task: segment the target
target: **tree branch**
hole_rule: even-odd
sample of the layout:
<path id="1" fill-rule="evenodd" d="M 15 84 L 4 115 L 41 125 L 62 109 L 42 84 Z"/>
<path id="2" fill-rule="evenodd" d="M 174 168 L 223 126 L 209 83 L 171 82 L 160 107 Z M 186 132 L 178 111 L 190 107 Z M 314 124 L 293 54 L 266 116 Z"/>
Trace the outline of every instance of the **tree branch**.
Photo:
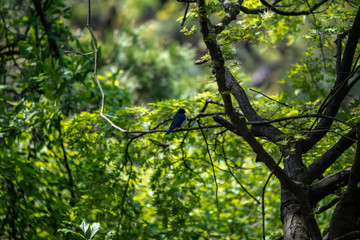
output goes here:
<path id="1" fill-rule="evenodd" d="M 225 26 L 232 22 L 234 20 L 235 20 L 240 11 L 240 7 L 242 4 L 244 0 L 238 0 L 238 2 L 232 2 L 228 0 L 220 0 L 224 8 L 227 13 L 223 19 L 217 24 L 215 26 L 215 33 L 219 33 L 225 29 Z"/>
<path id="2" fill-rule="evenodd" d="M 227 67 L 225 67 L 225 74 L 226 88 L 230 91 L 237 101 L 237 102 L 245 117 L 250 121 L 264 121 L 264 119 L 259 116 L 252 106 L 244 90 L 236 80 Z M 275 142 L 279 141 L 283 135 L 284 135 L 282 131 L 271 125 L 266 125 L 260 126 L 256 125 L 251 128 L 251 131 L 258 136 L 263 136 L 269 139 L 270 141 Z"/>
<path id="3" fill-rule="evenodd" d="M 274 12 L 280 15 L 290 16 L 294 16 L 305 15 L 313 14 L 315 10 L 324 4 L 330 0 L 323 0 L 307 10 L 308 11 L 304 11 L 294 12 L 295 11 L 288 12 L 277 9 L 274 5 L 272 5 L 265 0 L 260 0 L 261 3 L 268 8 Z"/>
<path id="4" fill-rule="evenodd" d="M 325 205 L 319 208 L 315 213 L 316 214 L 320 214 L 331 208 L 333 206 L 340 201 L 341 197 L 342 196 L 337 196 L 328 203 Z"/>
<path id="5" fill-rule="evenodd" d="M 252 107 L 244 91 L 237 82 L 230 72 L 228 68 L 224 66 L 224 59 L 221 51 L 215 39 L 209 35 L 211 32 L 208 26 L 208 22 L 207 13 L 205 7 L 205 0 L 197 0 L 199 11 L 199 20 L 204 41 L 209 51 L 209 53 L 213 62 L 213 68 L 215 71 L 215 75 L 220 93 L 224 101 L 226 114 L 228 115 L 232 123 L 235 127 L 237 131 L 251 147 L 258 157 L 259 161 L 262 161 L 274 174 L 280 181 L 283 186 L 293 192 L 300 187 L 296 183 L 292 181 L 286 173 L 277 165 L 275 161 L 265 150 L 246 126 L 245 119 L 243 118 L 239 118 L 233 107 L 230 92 L 235 96 L 242 111 L 248 119 L 257 120 L 262 120 Z M 221 117 L 215 117 L 218 119 Z"/>
<path id="6" fill-rule="evenodd" d="M 47 36 L 48 41 L 50 50 L 51 50 L 56 58 L 59 58 L 60 55 L 58 47 L 55 40 L 53 39 L 51 30 L 49 22 L 47 20 L 46 15 L 44 9 L 43 9 L 40 1 L 38 0 L 33 0 L 33 1 L 35 8 L 36 11 L 40 18 L 40 19 L 45 31 L 45 33 Z"/>
<path id="7" fill-rule="evenodd" d="M 272 172 L 267 179 L 262 189 L 261 205 L 262 207 L 262 230 L 263 240 L 266 240 L 265 222 L 265 194 L 266 188 L 273 174 Z M 279 160 L 277 164 L 278 165 L 279 165 L 283 157 L 283 155 Z"/>
<path id="8" fill-rule="evenodd" d="M 217 179 L 215 171 L 214 165 L 210 151 L 208 142 L 207 141 L 206 137 L 202 129 L 200 122 L 200 120 L 197 120 L 198 125 L 199 127 L 204 140 L 209 158 L 212 168 L 213 176 L 216 189 L 216 200 L 217 214 L 219 218 L 219 209 L 218 192 L 218 186 Z"/>
<path id="9" fill-rule="evenodd" d="M 337 57 L 336 68 L 338 75 L 341 71 L 341 67 L 342 53 L 342 39 L 349 34 L 350 30 L 351 29 L 349 29 L 344 32 L 340 34 L 339 33 L 335 42 L 337 45 Z"/>
<path id="10" fill-rule="evenodd" d="M 56 127 L 59 133 L 59 135 L 60 143 L 63 154 L 63 163 L 67 173 L 68 177 L 68 183 L 71 196 L 70 204 L 73 208 L 75 205 L 75 189 L 74 191 L 75 186 L 71 170 L 69 164 L 66 151 L 64 144 L 61 128 L 61 121 L 59 116 L 55 121 Z"/>
<path id="11" fill-rule="evenodd" d="M 360 36 L 360 6 L 358 11 L 349 34 L 348 40 L 346 44 L 342 60 L 340 67 L 340 72 L 338 72 L 337 78 L 334 84 L 333 91 L 330 93 L 331 97 L 323 114 L 334 117 L 337 113 L 339 109 L 342 102 L 348 93 L 351 88 L 347 83 L 351 78 L 354 73 L 351 73 L 352 65 L 355 53 L 356 47 L 358 43 Z M 324 137 L 331 126 L 333 121 L 332 119 L 328 119 L 322 118 L 317 125 L 314 132 L 311 132 L 306 135 L 307 139 L 301 141 L 303 146 L 302 153 L 306 153 L 308 151 L 319 141 Z"/>
<path id="12" fill-rule="evenodd" d="M 207 98 L 203 107 L 200 111 L 200 113 L 203 113 L 207 107 L 208 104 L 211 103 L 216 104 L 216 105 L 224 107 L 226 105 L 222 102 L 214 99 L 208 98 Z M 245 116 L 244 115 L 242 112 L 242 111 L 239 110 L 235 108 L 236 109 L 234 109 L 237 114 L 241 116 Z"/>
<path id="13" fill-rule="evenodd" d="M 360 191 L 358 187 L 358 184 L 360 180 L 360 143 L 359 139 L 360 131 L 360 125 L 356 126 L 357 143 L 357 147 L 355 155 L 354 162 L 350 170 L 348 183 L 347 184 L 347 188 L 338 204 L 337 205 L 334 211 L 331 221 L 329 233 L 329 238 L 332 239 L 345 236 L 348 233 L 355 230 L 359 230 L 359 226 L 358 224 L 360 212 L 359 199 L 360 195 Z"/>
<path id="14" fill-rule="evenodd" d="M 355 142 L 356 134 L 356 129 L 354 128 L 348 133 L 342 137 L 340 139 L 335 145 L 316 160 L 302 173 L 302 178 L 301 176 L 302 181 L 306 184 L 310 184 L 311 183 L 316 179 L 320 177 L 326 170 L 328 168 L 343 154 L 345 150 L 346 150 Z"/>
<path id="15" fill-rule="evenodd" d="M 281 184 L 292 192 L 296 192 L 299 187 L 296 183 L 291 180 L 288 176 L 278 165 L 275 161 L 265 150 L 262 146 L 255 138 L 247 128 L 245 124 L 245 120 L 243 118 L 238 120 L 240 122 L 233 124 L 222 118 L 218 116 L 215 116 L 214 119 L 217 122 L 221 124 L 228 129 L 239 135 L 243 137 L 245 141 L 249 144 L 252 149 L 257 155 L 257 159 L 265 164 L 274 174 L 279 180 Z"/>
<path id="16" fill-rule="evenodd" d="M 355 199 L 358 193 L 359 193 L 358 184 L 360 181 L 360 123 L 356 128 L 357 143 L 357 147 L 355 156 L 353 164 L 351 168 L 349 179 L 347 187 L 347 192 Z"/>
<path id="17" fill-rule="evenodd" d="M 214 116 L 213 119 L 222 126 L 236 134 L 240 136 L 240 135 L 237 130 L 235 126 L 230 122 L 223 118 L 218 116 Z"/>
<path id="18" fill-rule="evenodd" d="M 341 64 L 341 72 L 345 74 L 345 73 L 349 73 L 352 67 L 354 57 L 356 49 L 360 36 L 360 6 L 358 10 L 351 29 L 350 30 L 347 42 L 345 47 L 343 56 Z M 339 78 L 335 84 L 341 80 Z"/>
<path id="19" fill-rule="evenodd" d="M 309 189 L 310 193 L 311 200 L 315 203 L 321 200 L 328 195 L 339 189 L 347 184 L 350 172 L 350 168 L 349 168 L 337 172 L 332 174 L 321 180 L 318 183 L 311 185 Z"/>
<path id="20" fill-rule="evenodd" d="M 285 121 L 289 120 L 305 118 L 317 117 L 318 118 L 327 118 L 343 123 L 347 123 L 343 120 L 338 118 L 325 115 L 321 114 L 306 114 L 304 115 L 300 115 L 289 117 L 285 117 L 272 120 L 254 121 L 248 121 L 247 124 L 256 125 L 265 125 L 277 122 Z"/>

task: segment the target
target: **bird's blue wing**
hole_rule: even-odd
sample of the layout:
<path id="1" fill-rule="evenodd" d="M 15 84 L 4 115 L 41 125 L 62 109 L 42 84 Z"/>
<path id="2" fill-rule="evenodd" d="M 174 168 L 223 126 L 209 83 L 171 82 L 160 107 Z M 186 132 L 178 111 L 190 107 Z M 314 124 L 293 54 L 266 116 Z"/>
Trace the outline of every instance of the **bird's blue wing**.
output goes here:
<path id="1" fill-rule="evenodd" d="M 182 122 L 184 121 L 185 117 L 185 115 L 183 114 L 177 114 L 173 117 L 175 118 L 173 119 L 169 129 L 167 133 L 168 134 L 175 129 L 179 127 Z"/>

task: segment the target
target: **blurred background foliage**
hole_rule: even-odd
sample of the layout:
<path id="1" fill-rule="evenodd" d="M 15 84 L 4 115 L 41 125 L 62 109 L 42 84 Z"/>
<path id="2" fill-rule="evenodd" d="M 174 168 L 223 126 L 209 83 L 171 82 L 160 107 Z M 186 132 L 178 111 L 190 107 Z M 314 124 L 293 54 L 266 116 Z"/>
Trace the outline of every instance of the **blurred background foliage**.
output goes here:
<path id="1" fill-rule="evenodd" d="M 119 133 L 99 116 L 101 96 L 93 76 L 93 55 L 82 56 L 71 53 L 65 54 L 66 50 L 84 53 L 93 51 L 90 36 L 86 28 L 87 1 L 59 0 L 40 1 L 4 0 L 1 7 L 0 36 L 1 107 L 0 112 L 0 237 L 15 239 L 79 239 L 85 236 L 86 223 L 80 225 L 85 218 L 88 223 L 100 222 L 100 229 L 95 239 L 259 239 L 261 235 L 261 192 L 269 173 L 262 164 L 255 163 L 255 156 L 241 139 L 219 129 L 204 129 L 214 163 L 218 189 L 217 193 L 209 157 L 201 131 L 181 132 L 164 137 L 162 132 L 135 138 Z M 92 1 L 92 22 L 99 47 L 99 77 L 106 95 L 105 112 L 113 116 L 114 122 L 125 129 L 134 130 L 167 127 L 175 110 L 184 106 L 190 118 L 199 113 L 207 98 L 219 100 L 209 64 L 193 65 L 196 60 L 206 56 L 206 50 L 202 41 L 196 19 L 196 8 L 190 14 L 183 28 L 180 24 L 186 6 L 176 1 L 162 0 L 109 0 L 105 1 Z M 269 12 L 258 15 L 241 14 L 236 21 L 218 36 L 232 72 L 244 86 L 253 87 L 292 107 L 300 104 L 302 108 L 286 107 L 253 91 L 247 92 L 260 114 L 268 119 L 312 112 L 320 103 L 334 78 L 335 71 L 334 42 L 336 35 L 348 28 L 355 11 L 350 3 L 334 1 L 331 6 L 316 19 L 311 16 L 281 17 Z M 267 232 L 270 239 L 281 235 L 279 184 L 272 178 L 267 188 L 266 195 Z M 308 155 L 309 161 L 331 145 L 340 136 L 336 133 L 349 127 L 339 124 L 334 126 L 333 133 Z M 299 119 L 281 127 L 291 136 L 300 137 L 297 133 L 312 123 Z M 349 106 L 341 114 L 354 119 L 359 112 L 359 100 L 349 99 Z M 213 11 L 212 20 L 220 19 L 225 14 L 217 1 L 209 1 L 209 11 Z M 276 159 L 281 159 L 277 147 L 265 140 L 261 140 L 268 152 Z M 38 11 L 37 2 L 42 5 L 48 24 L 46 29 Z M 221 112 L 223 108 L 210 103 L 205 112 Z M 328 223 L 329 213 L 325 213 L 318 218 L 323 227 Z M 350 149 L 343 155 L 344 165 L 350 160 L 354 149 Z M 247 8 L 259 7 L 259 1 L 246 1 Z M 202 124 L 215 124 L 210 116 L 202 119 Z M 77 230 L 79 224 L 83 232 Z"/>

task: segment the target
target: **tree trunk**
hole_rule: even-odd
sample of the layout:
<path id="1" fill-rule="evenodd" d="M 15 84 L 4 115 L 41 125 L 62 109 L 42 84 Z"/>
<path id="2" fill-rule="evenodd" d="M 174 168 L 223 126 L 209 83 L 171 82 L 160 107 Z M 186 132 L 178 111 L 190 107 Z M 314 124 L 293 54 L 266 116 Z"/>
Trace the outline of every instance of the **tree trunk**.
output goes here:
<path id="1" fill-rule="evenodd" d="M 359 193 L 356 199 L 346 196 L 348 194 L 344 194 L 343 198 L 339 202 L 336 207 L 331 221 L 329 235 L 329 239 L 334 239 L 341 236 L 356 230 L 360 230 L 360 198 Z"/>
<path id="2" fill-rule="evenodd" d="M 284 233 L 283 238 L 285 240 L 305 240 L 309 239 L 308 234 L 307 236 L 305 227 L 302 222 L 302 219 L 300 215 L 300 208 L 294 197 L 291 193 L 283 189 L 281 199 L 281 216 L 283 224 Z"/>

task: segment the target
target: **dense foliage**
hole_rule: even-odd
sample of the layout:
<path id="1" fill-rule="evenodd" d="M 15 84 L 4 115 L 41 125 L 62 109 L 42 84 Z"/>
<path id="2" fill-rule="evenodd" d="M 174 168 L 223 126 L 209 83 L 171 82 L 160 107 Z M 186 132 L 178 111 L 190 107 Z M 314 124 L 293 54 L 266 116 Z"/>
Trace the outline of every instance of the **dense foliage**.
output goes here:
<path id="1" fill-rule="evenodd" d="M 336 220 L 335 205 L 324 211 L 315 211 L 335 199 L 350 199 L 348 182 L 359 181 L 358 176 L 349 174 L 355 168 L 356 128 L 359 124 L 360 101 L 357 82 L 359 78 L 359 47 L 355 44 L 354 61 L 350 61 L 350 77 L 346 78 L 347 92 L 337 83 L 341 76 L 339 58 L 346 60 L 347 40 L 351 38 L 354 21 L 359 17 L 359 6 L 350 1 L 276 1 L 273 6 L 264 1 L 199 1 L 191 3 L 184 27 L 180 26 L 187 3 L 172 1 L 98 1 L 93 3 L 91 25 L 96 33 L 93 39 L 86 27 L 87 3 L 80 1 L 5 0 L 1 7 L 0 36 L 0 102 L 0 238 L 11 239 L 259 239 L 264 235 L 267 239 L 288 238 L 287 229 L 291 229 L 293 239 L 317 238 L 309 229 L 305 238 L 286 225 L 285 194 L 299 182 L 315 193 L 319 180 L 340 172 L 344 177 L 329 186 L 330 190 L 312 199 L 312 215 L 324 237 Z M 174 113 L 180 107 L 186 108 L 188 123 L 184 129 L 164 136 Z M 254 142 L 242 133 L 237 118 L 245 119 L 250 134 L 282 169 L 270 168 L 266 157 L 253 146 Z M 225 92 L 221 88 L 221 70 L 236 78 L 232 86 L 241 85 L 241 95 L 230 87 Z M 102 95 L 93 74 L 95 65 L 105 96 L 104 115 L 123 131 L 119 131 L 100 116 Z M 303 180 L 312 165 L 324 158 L 330 155 L 331 165 Z M 328 112 L 338 91 L 343 95 L 341 109 Z M 246 95 L 250 100 L 252 108 L 243 106 L 238 97 Z M 316 132 L 327 133 L 311 146 L 307 141 L 317 138 Z M 299 152 L 302 166 L 290 162 Z M 271 126 L 279 130 L 267 135 L 264 129 Z M 333 119 L 329 126 L 319 126 L 324 119 Z M 99 51 L 96 60 L 93 45 L 94 39 Z M 283 171 L 291 180 L 281 178 Z M 359 209 L 354 207 L 355 220 Z M 196 60 L 205 64 L 194 65 Z M 262 118 L 253 117 L 252 111 Z M 207 26 L 211 33 L 206 35 Z"/>

